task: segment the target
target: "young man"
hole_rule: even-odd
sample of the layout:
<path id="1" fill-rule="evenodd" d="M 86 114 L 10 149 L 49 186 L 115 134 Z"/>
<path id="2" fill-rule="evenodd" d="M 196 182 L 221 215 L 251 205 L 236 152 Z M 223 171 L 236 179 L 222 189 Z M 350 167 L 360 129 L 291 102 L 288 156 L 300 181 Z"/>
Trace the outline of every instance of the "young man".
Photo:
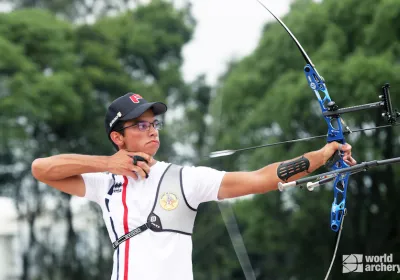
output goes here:
<path id="1" fill-rule="evenodd" d="M 69 194 L 84 197 L 99 204 L 103 212 L 103 217 L 112 243 L 115 250 L 112 280 L 126 279 L 137 279 L 156 280 L 168 278 L 176 280 L 193 280 L 191 253 L 192 249 L 191 235 L 198 205 L 203 202 L 214 201 L 246 195 L 263 193 L 277 189 L 278 182 L 289 181 L 305 176 L 321 166 L 340 148 L 344 153 L 343 159 L 350 165 L 355 165 L 355 161 L 351 156 L 351 146 L 347 144 L 329 143 L 319 150 L 307 153 L 300 157 L 286 162 L 276 162 L 253 172 L 225 172 L 205 167 L 182 167 L 153 159 L 160 145 L 159 133 L 162 123 L 155 117 L 166 112 L 167 106 L 160 102 L 148 102 L 138 94 L 129 93 L 117 99 L 109 106 L 105 120 L 105 125 L 108 138 L 118 150 L 113 156 L 95 156 L 72 154 L 65 154 L 36 159 L 32 164 L 32 172 L 35 178 L 59 190 Z"/>

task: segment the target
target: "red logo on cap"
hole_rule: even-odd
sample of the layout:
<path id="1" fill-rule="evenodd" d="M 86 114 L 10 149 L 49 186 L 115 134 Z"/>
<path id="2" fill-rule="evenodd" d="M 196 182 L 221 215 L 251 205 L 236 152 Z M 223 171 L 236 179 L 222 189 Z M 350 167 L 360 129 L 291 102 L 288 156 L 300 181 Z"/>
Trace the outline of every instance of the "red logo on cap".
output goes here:
<path id="1" fill-rule="evenodd" d="M 132 102 L 137 103 L 139 103 L 139 99 L 143 99 L 143 97 L 138 94 L 134 94 L 130 96 L 130 100 L 131 98 Z"/>

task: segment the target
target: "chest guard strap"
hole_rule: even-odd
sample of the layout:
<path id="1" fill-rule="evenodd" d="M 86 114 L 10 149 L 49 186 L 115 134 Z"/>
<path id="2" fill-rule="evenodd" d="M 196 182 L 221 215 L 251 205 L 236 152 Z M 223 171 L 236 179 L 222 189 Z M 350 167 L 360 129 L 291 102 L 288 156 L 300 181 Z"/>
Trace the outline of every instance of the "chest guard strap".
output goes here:
<path id="1" fill-rule="evenodd" d="M 160 179 L 158 186 L 152 210 L 147 219 L 146 223 L 134 229 L 116 240 L 113 244 L 114 249 L 127 240 L 149 229 L 155 232 L 169 231 L 187 235 L 191 235 L 193 231 L 194 223 L 197 211 L 189 205 L 186 199 L 182 183 L 182 173 L 183 167 L 176 165 L 170 164 L 166 169 Z"/>

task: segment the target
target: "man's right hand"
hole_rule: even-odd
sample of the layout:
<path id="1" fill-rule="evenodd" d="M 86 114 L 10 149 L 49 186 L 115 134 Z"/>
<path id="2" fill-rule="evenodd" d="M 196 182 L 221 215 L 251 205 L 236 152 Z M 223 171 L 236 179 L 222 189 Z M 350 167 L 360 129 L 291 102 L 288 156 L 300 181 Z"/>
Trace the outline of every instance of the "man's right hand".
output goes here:
<path id="1" fill-rule="evenodd" d="M 150 166 L 153 165 L 153 159 L 150 155 L 140 152 L 129 152 L 125 150 L 119 150 L 118 152 L 108 158 L 107 167 L 107 171 L 114 174 L 128 176 L 134 178 L 135 180 L 139 179 L 138 174 L 142 179 L 146 178 L 146 173 L 149 174 L 150 172 Z M 133 164 L 133 156 L 142 156 L 148 163 L 141 161 L 137 161 L 136 165 Z"/>

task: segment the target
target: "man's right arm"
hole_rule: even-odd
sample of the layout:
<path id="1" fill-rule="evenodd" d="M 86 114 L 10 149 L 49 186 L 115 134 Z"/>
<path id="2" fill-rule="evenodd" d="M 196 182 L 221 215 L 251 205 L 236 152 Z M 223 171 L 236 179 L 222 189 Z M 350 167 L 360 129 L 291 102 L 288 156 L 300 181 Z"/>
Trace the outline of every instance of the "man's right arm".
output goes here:
<path id="1" fill-rule="evenodd" d="M 81 174 L 90 173 L 103 172 L 108 171 L 114 174 L 128 176 L 137 179 L 136 171 L 143 178 L 145 178 L 145 170 L 148 174 L 151 168 L 144 162 L 138 162 L 137 166 L 133 165 L 132 158 L 133 155 L 140 155 L 150 162 L 152 160 L 149 155 L 141 153 L 134 153 L 121 150 L 111 156 L 94 156 L 74 154 L 67 154 L 57 155 L 45 158 L 40 158 L 33 161 L 32 166 L 32 175 L 38 180 L 52 187 L 69 194 L 84 197 L 86 191 L 84 181 Z"/>
<path id="2" fill-rule="evenodd" d="M 40 158 L 33 161 L 32 166 L 32 175 L 38 180 L 65 193 L 82 197 L 85 195 L 85 185 L 81 174 L 96 172 L 103 172 L 107 171 L 107 156 L 93 156 L 73 154 L 63 154 L 44 158 Z"/>

